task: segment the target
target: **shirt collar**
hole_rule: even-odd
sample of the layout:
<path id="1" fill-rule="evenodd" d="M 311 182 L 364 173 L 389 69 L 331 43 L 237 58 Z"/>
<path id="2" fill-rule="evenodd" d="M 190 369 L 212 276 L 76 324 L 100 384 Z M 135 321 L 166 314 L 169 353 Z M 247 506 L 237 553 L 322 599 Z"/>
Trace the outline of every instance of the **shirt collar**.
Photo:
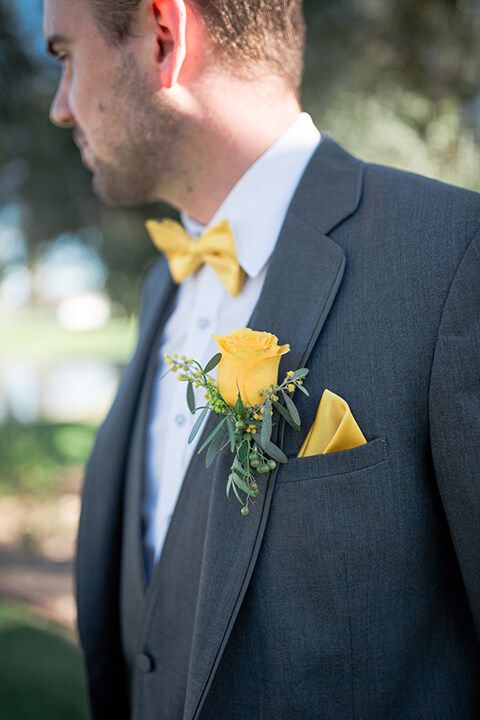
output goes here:
<path id="1" fill-rule="evenodd" d="M 238 259 L 240 264 L 250 278 L 254 278 L 262 271 L 274 248 L 290 203 L 307 164 L 321 139 L 321 135 L 308 112 L 300 112 L 296 119 L 284 133 L 257 159 L 237 182 L 226 197 L 208 224 L 203 225 L 181 211 L 180 218 L 187 232 L 193 237 L 198 237 L 210 227 L 224 219 L 229 220 L 234 232 Z"/>

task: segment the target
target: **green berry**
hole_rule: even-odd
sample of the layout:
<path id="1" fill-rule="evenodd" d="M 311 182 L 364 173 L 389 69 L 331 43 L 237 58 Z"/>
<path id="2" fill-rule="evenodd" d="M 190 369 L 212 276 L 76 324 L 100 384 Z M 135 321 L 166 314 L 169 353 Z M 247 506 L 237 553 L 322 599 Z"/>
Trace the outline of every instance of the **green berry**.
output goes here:
<path id="1" fill-rule="evenodd" d="M 243 506 L 241 510 L 242 515 L 247 516 L 249 513 L 249 508 L 247 506 Z"/>
<path id="2" fill-rule="evenodd" d="M 242 420 L 237 420 L 236 423 L 236 428 L 240 430 L 243 430 L 246 426 L 245 422 Z"/>
<path id="3" fill-rule="evenodd" d="M 275 460 L 271 459 L 268 462 L 268 466 L 270 470 L 274 470 L 277 466 L 277 464 Z"/>
<path id="4" fill-rule="evenodd" d="M 261 461 L 261 459 L 257 452 L 251 452 L 249 455 L 249 460 L 251 467 L 256 468 L 260 465 Z"/>
<path id="5" fill-rule="evenodd" d="M 257 469 L 260 474 L 265 474 L 269 472 L 270 470 L 269 465 L 265 463 L 266 464 L 261 464 Z"/>

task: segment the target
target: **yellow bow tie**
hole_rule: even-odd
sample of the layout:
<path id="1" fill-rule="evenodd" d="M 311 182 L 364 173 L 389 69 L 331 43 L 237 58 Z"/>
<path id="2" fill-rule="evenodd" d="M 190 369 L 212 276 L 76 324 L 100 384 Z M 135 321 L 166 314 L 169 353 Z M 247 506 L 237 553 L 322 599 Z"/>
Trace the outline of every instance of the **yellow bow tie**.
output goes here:
<path id="1" fill-rule="evenodd" d="M 234 297 L 241 292 L 246 278 L 245 273 L 238 262 L 233 231 L 229 221 L 223 220 L 205 231 L 198 240 L 191 238 L 180 222 L 170 219 L 166 219 L 162 221 L 149 220 L 144 224 L 155 246 L 164 253 L 168 261 L 171 274 L 176 283 L 180 283 L 188 276 L 204 264 L 211 266 L 228 292 Z"/>

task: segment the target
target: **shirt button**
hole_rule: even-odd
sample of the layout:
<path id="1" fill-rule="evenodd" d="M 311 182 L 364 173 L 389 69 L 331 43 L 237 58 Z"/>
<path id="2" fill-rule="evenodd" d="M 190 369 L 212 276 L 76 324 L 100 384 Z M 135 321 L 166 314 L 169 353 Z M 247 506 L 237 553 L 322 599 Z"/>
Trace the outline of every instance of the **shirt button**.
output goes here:
<path id="1" fill-rule="evenodd" d="M 147 673 L 153 671 L 154 667 L 154 662 L 152 657 L 146 653 L 142 653 L 137 656 L 137 666 L 142 672 Z"/>
<path id="2" fill-rule="evenodd" d="M 204 317 L 198 319 L 197 324 L 200 329 L 204 329 L 208 327 L 210 324 L 210 322 L 208 318 Z"/>
<path id="3" fill-rule="evenodd" d="M 185 423 L 186 419 L 185 415 L 183 414 L 177 414 L 175 417 L 175 421 L 177 425 L 177 426 L 181 426 Z"/>

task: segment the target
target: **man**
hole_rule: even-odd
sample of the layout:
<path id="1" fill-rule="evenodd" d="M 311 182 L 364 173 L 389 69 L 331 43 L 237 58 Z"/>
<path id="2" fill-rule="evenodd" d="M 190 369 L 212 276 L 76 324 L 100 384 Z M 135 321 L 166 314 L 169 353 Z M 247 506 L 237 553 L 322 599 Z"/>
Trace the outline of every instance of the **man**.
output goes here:
<path id="1" fill-rule="evenodd" d="M 238 293 L 230 293 L 208 261 L 174 284 L 164 255 L 152 265 L 144 282 L 138 344 L 90 457 L 83 492 L 76 561 L 78 624 L 88 677 L 92 715 L 95 719 L 176 720 L 421 720 L 474 720 L 480 714 L 480 196 L 393 169 L 362 163 L 317 129 L 298 103 L 305 31 L 299 0 L 45 0 L 45 33 L 64 70 L 50 116 L 55 124 L 72 129 L 98 194 L 109 204 L 125 205 L 164 200 L 180 211 L 183 228 L 200 243 L 208 231 L 220 237 L 220 254 L 233 235 L 244 282 Z M 184 405 L 183 385 L 164 373 L 163 352 L 179 352 L 205 360 L 216 351 L 211 335 L 244 327 L 271 332 L 292 348 L 281 368 L 309 367 L 309 395 L 296 398 L 302 421 L 301 432 L 278 422 L 278 440 L 290 461 L 259 480 L 260 493 L 244 518 L 236 501 L 225 497 L 225 482 L 231 460 L 226 450 L 209 469 L 187 440 L 193 421 Z M 297 458 L 325 387 L 345 398 L 368 442 L 346 450 Z"/>

